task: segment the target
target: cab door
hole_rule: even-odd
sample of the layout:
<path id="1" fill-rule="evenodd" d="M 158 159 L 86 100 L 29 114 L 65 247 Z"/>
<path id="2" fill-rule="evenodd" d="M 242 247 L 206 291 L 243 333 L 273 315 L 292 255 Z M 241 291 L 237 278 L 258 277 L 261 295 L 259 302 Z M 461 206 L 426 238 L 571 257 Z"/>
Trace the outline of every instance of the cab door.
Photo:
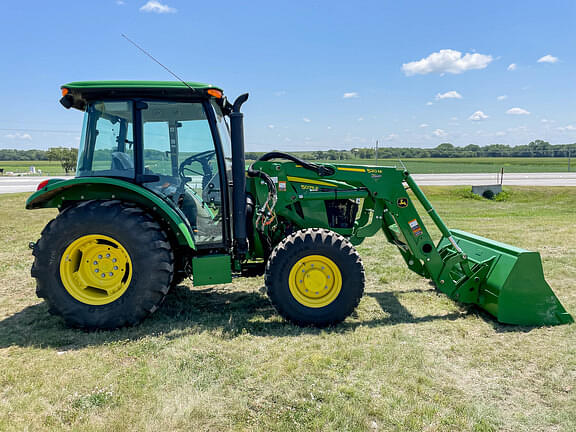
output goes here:
<path id="1" fill-rule="evenodd" d="M 143 173 L 145 177 L 152 175 L 157 176 L 158 180 L 144 183 L 144 186 L 171 201 L 183 212 L 190 224 L 195 242 L 198 247 L 214 247 L 224 244 L 225 199 L 222 186 L 226 184 L 226 172 L 220 168 L 223 158 L 220 147 L 215 144 L 214 133 L 203 102 L 180 102 L 146 101 L 141 110 Z"/>

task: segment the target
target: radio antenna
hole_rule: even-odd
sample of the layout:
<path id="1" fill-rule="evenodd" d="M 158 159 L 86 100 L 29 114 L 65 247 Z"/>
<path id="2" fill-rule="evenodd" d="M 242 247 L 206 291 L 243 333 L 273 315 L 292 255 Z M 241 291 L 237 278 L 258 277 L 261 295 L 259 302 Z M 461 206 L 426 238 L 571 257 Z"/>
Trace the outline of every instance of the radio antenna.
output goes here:
<path id="1" fill-rule="evenodd" d="M 149 53 L 135 42 L 129 38 L 129 37 L 122 33 L 121 32 L 121 36 L 124 38 L 142 52 L 163 68 L 181 82 L 187 87 L 194 92 L 196 92 L 196 89 L 195 89 L 189 85 L 181 78 L 172 71 Z"/>

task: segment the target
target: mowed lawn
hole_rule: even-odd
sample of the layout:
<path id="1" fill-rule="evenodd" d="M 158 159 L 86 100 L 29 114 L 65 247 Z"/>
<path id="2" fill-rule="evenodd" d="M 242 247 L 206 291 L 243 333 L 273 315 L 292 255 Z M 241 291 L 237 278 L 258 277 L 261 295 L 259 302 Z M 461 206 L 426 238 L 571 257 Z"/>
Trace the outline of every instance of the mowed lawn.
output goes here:
<path id="1" fill-rule="evenodd" d="M 568 158 L 522 158 L 495 157 L 491 158 L 414 158 L 401 160 L 411 173 L 419 174 L 440 173 L 498 173 L 503 167 L 505 172 L 527 173 L 534 172 L 567 172 L 569 167 Z M 5 172 L 28 173 L 32 165 L 41 170 L 43 175 L 63 175 L 64 171 L 59 162 L 51 161 L 0 161 L 0 166 Z M 340 161 L 323 161 L 329 163 L 361 164 L 391 166 L 402 166 L 398 159 L 380 159 L 376 161 L 372 159 L 353 159 Z M 571 160 L 570 169 L 576 172 L 576 161 Z"/>
<path id="2" fill-rule="evenodd" d="M 4 173 L 10 172 L 17 173 L 29 173 L 31 167 L 35 167 L 36 171 L 41 170 L 41 175 L 64 175 L 65 171 L 62 167 L 60 162 L 56 161 L 0 161 L 0 169 L 4 169 Z"/>
<path id="3" fill-rule="evenodd" d="M 396 250 L 379 234 L 358 247 L 366 267 L 367 288 L 356 314 L 337 327 L 323 330 L 298 328 L 281 321 L 262 292 L 263 278 L 237 279 L 230 285 L 194 289 L 189 282 L 176 288 L 156 314 L 136 328 L 91 333 L 65 328 L 59 318 L 48 315 L 47 306 L 36 298 L 29 270 L 32 260 L 27 241 L 37 239 L 45 223 L 57 213 L 49 210 L 23 211 L 26 194 L 0 195 L 0 430 L 77 430 L 300 431 L 576 431 L 576 325 L 535 328 L 501 325 L 473 308 L 467 309 L 436 293 L 427 281 L 408 271 Z M 567 309 L 576 316 L 576 188 L 509 188 L 505 201 L 471 200 L 464 188 L 424 188 L 448 225 L 542 253 L 545 276 Z"/>
<path id="4" fill-rule="evenodd" d="M 415 174 L 450 173 L 497 173 L 504 169 L 504 172 L 519 173 L 542 172 L 567 172 L 569 165 L 568 158 L 526 158 L 494 157 L 486 158 L 476 157 L 474 158 L 415 158 L 403 159 L 401 163 L 398 159 L 379 159 L 378 161 L 365 159 L 351 160 L 340 161 L 342 163 L 379 165 L 388 166 L 402 166 L 402 162 L 410 172 Z M 576 161 L 570 160 L 570 171 L 576 171 Z"/>

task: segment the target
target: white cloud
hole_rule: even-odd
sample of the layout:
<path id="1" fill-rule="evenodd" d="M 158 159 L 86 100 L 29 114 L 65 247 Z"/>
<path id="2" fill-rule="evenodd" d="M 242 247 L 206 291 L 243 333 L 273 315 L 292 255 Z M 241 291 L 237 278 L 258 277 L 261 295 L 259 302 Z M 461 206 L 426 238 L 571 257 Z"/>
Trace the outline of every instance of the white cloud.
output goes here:
<path id="1" fill-rule="evenodd" d="M 278 97 L 286 95 L 287 92 L 283 90 L 278 91 L 274 92 L 274 95 Z"/>
<path id="2" fill-rule="evenodd" d="M 432 134 L 437 137 L 446 137 L 448 135 L 447 132 L 441 129 L 437 129 L 433 131 Z"/>
<path id="3" fill-rule="evenodd" d="M 16 132 L 17 133 L 13 133 L 5 135 L 5 138 L 12 139 L 28 140 L 32 140 L 32 138 L 30 134 L 26 133 L 22 133 Z"/>
<path id="4" fill-rule="evenodd" d="M 149 12 L 161 14 L 170 13 L 176 13 L 178 10 L 174 8 L 155 0 L 150 0 L 144 5 L 140 9 L 140 11 L 145 12 Z"/>
<path id="5" fill-rule="evenodd" d="M 484 69 L 493 60 L 492 56 L 475 53 L 466 53 L 463 57 L 461 52 L 450 49 L 445 49 L 432 53 L 427 57 L 420 60 L 402 64 L 402 71 L 408 76 L 419 74 L 439 73 L 442 74 L 446 73 L 457 74 L 470 70 L 477 69 Z"/>
<path id="6" fill-rule="evenodd" d="M 515 63 L 513 63 L 511 64 L 507 67 L 508 72 L 509 71 L 515 71 L 517 69 L 517 65 Z"/>
<path id="7" fill-rule="evenodd" d="M 498 102 L 499 101 L 502 101 L 508 98 L 508 96 L 506 95 L 501 95 L 497 97 Z"/>
<path id="8" fill-rule="evenodd" d="M 275 127 L 275 125 L 271 124 L 270 123 L 267 127 L 270 129 L 274 129 Z"/>
<path id="9" fill-rule="evenodd" d="M 538 63 L 556 63 L 559 59 L 549 54 L 542 57 L 537 60 Z"/>
<path id="10" fill-rule="evenodd" d="M 576 126 L 572 125 L 568 125 L 564 127 L 558 127 L 557 129 L 562 132 L 567 131 L 576 131 Z"/>
<path id="11" fill-rule="evenodd" d="M 358 98 L 359 96 L 360 95 L 356 92 L 348 92 L 343 94 L 343 98 L 345 99 Z"/>
<path id="12" fill-rule="evenodd" d="M 433 104 L 434 103 L 430 101 L 425 104 L 428 106 L 432 106 Z"/>
<path id="13" fill-rule="evenodd" d="M 499 131 L 495 133 L 495 136 L 499 137 L 507 135 L 508 134 L 504 131 Z"/>
<path id="14" fill-rule="evenodd" d="M 476 121 L 481 121 L 486 119 L 490 116 L 487 115 L 483 112 L 479 110 L 475 112 L 469 117 L 469 120 Z"/>
<path id="15" fill-rule="evenodd" d="M 360 118 L 357 118 L 358 123 L 359 122 L 364 120 L 364 118 L 362 117 L 358 117 Z"/>
<path id="16" fill-rule="evenodd" d="M 307 123 L 309 123 L 312 121 L 308 118 L 303 118 L 303 121 Z"/>
<path id="17" fill-rule="evenodd" d="M 462 99 L 462 95 L 458 93 L 459 92 L 452 90 L 454 91 L 450 91 L 443 93 L 444 94 L 438 93 L 436 96 L 436 100 L 449 99 Z"/>
<path id="18" fill-rule="evenodd" d="M 383 139 L 383 141 L 391 141 L 399 137 L 397 136 L 399 135 L 392 133 L 390 134 Z"/>
<path id="19" fill-rule="evenodd" d="M 429 127 L 429 124 L 423 123 L 419 125 L 420 128 L 424 128 Z"/>
<path id="20" fill-rule="evenodd" d="M 117 0 L 116 3 L 118 5 L 125 5 L 125 1 L 121 0 Z"/>
<path id="21" fill-rule="evenodd" d="M 515 107 L 513 108 L 512 108 L 507 111 L 506 110 L 506 114 L 515 115 L 529 115 L 530 113 L 530 112 L 524 109 L 516 107 Z"/>

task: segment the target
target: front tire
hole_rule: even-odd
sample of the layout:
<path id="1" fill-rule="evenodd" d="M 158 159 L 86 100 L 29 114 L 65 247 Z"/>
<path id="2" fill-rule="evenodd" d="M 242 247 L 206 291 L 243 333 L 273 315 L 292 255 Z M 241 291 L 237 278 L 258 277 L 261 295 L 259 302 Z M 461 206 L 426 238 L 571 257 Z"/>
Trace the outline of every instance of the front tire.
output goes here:
<path id="1" fill-rule="evenodd" d="M 269 298 L 279 314 L 289 321 L 300 326 L 311 326 L 323 327 L 336 324 L 342 321 L 354 311 L 363 295 L 365 278 L 362 262 L 353 245 L 343 236 L 329 230 L 316 228 L 298 231 L 288 236 L 276 246 L 269 258 L 266 268 L 265 282 Z"/>
<path id="2" fill-rule="evenodd" d="M 166 233 L 154 219 L 142 209 L 119 201 L 87 201 L 63 211 L 46 226 L 34 250 L 35 260 L 31 272 L 37 283 L 37 295 L 48 303 L 50 312 L 62 317 L 68 326 L 90 329 L 110 329 L 137 324 L 159 307 L 169 289 L 173 274 L 174 258 Z"/>

